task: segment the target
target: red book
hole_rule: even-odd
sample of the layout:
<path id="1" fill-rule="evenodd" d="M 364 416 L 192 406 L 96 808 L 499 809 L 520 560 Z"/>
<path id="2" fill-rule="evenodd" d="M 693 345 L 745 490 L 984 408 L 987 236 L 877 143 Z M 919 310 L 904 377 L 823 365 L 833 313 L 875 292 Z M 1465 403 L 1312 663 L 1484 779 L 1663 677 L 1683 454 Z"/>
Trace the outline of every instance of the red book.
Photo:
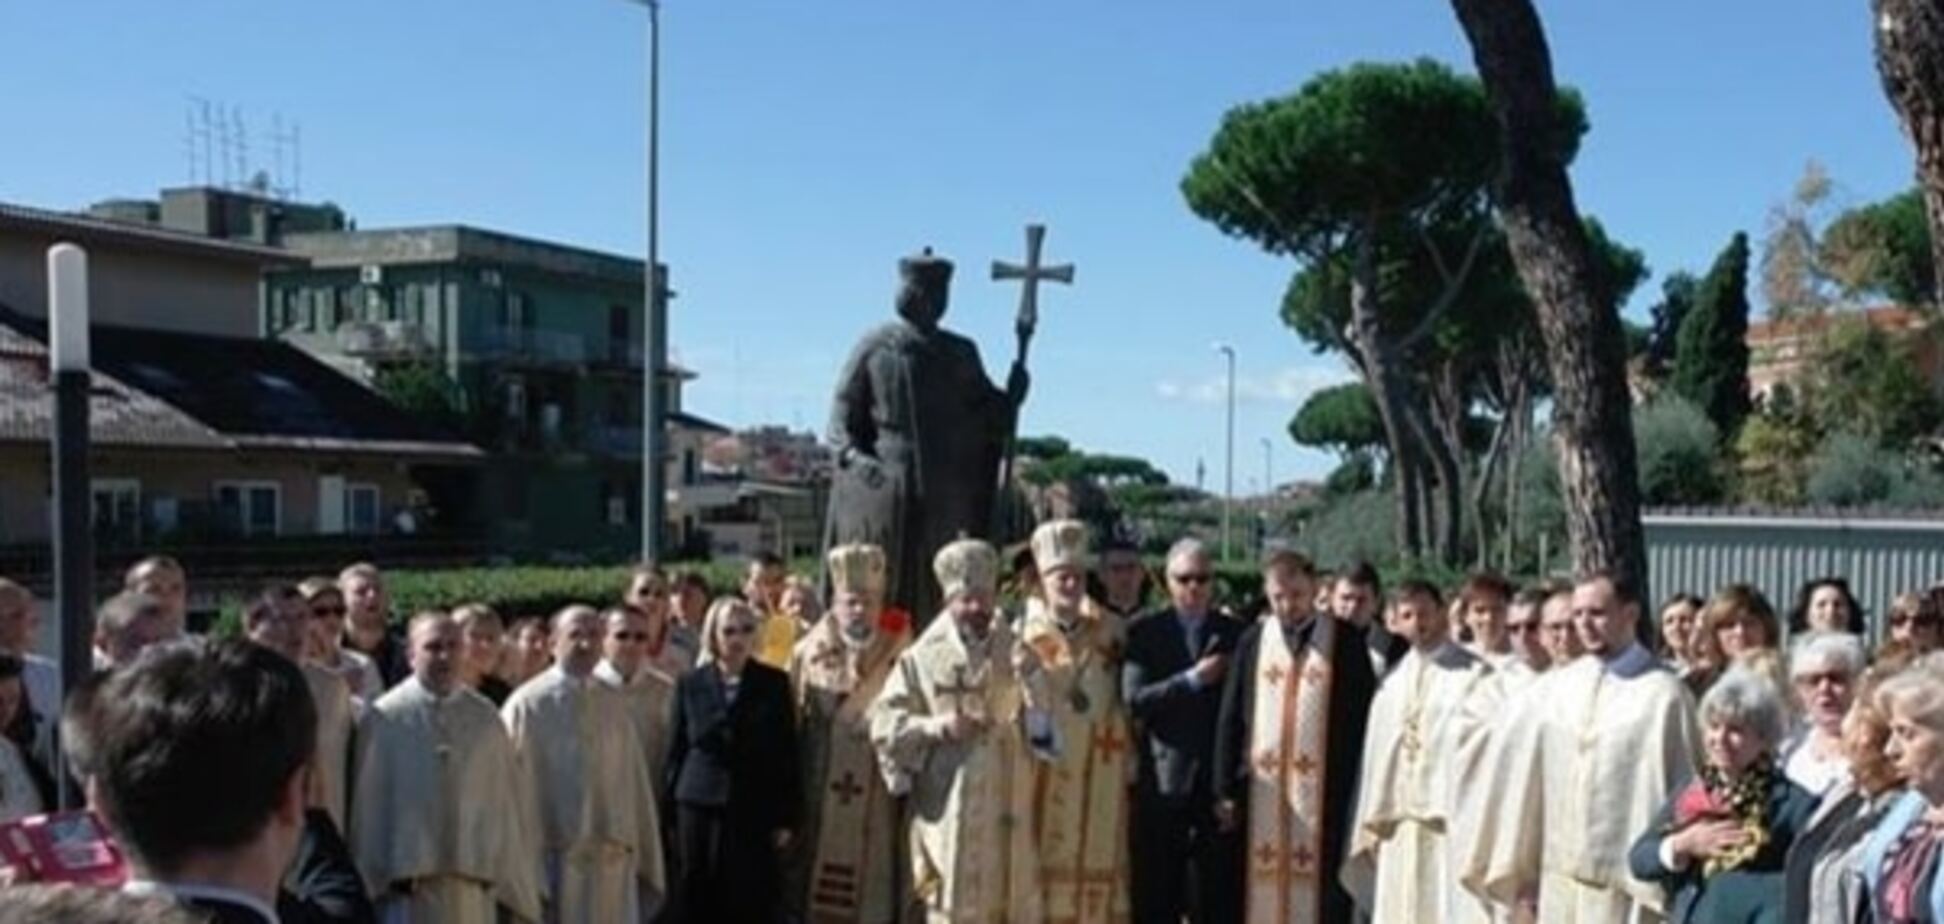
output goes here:
<path id="1" fill-rule="evenodd" d="M 93 812 L 81 810 L 34 816 L 0 824 L 0 857 L 17 870 L 19 881 L 76 884 L 118 889 L 128 878 L 128 870 L 122 853 L 110 836 L 105 826 Z"/>

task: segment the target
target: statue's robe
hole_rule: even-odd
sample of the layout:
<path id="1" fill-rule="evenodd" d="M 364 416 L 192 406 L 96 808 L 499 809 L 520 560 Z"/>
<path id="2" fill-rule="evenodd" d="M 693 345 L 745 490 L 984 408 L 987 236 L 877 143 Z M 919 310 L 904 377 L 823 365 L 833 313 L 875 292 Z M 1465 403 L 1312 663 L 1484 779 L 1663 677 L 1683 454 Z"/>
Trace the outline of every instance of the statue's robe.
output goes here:
<path id="1" fill-rule="evenodd" d="M 429 691 L 410 677 L 374 703 L 363 722 L 354 811 L 348 833 L 353 856 L 386 924 L 491 924 L 499 905 L 518 921 L 537 922 L 542 912 L 537 849 L 522 821 L 521 798 L 527 789 L 508 734 L 491 702 L 470 689 L 460 688 L 442 697 Z"/>
<path id="2" fill-rule="evenodd" d="M 624 677 L 609 661 L 603 660 L 594 670 L 594 678 L 609 689 L 617 693 L 626 704 L 627 712 L 635 727 L 636 735 L 649 768 L 651 784 L 664 780 L 673 718 L 675 682 L 671 676 L 651 665 L 644 665 L 630 677 Z"/>
<path id="3" fill-rule="evenodd" d="M 887 631 L 880 622 L 879 635 L 865 651 L 855 654 L 841 639 L 836 616 L 825 616 L 797 646 L 789 669 L 797 706 L 804 811 L 799 838 L 802 849 L 788 875 L 791 896 L 807 924 L 892 924 L 900 919 L 900 902 L 909 892 L 904 829 L 897 802 L 877 768 L 877 756 L 870 737 L 869 708 L 911 640 L 908 619 L 899 631 Z"/>
<path id="4" fill-rule="evenodd" d="M 1348 856 L 1341 875 L 1346 886 L 1374 921 L 1439 921 L 1455 924 L 1490 921 L 1484 903 L 1456 888 L 1448 836 L 1454 801 L 1453 787 L 1464 745 L 1480 736 L 1464 706 L 1491 674 L 1491 667 L 1473 652 L 1448 641 L 1431 652 L 1412 649 L 1385 680 L 1371 706 L 1359 796 Z"/>
<path id="5" fill-rule="evenodd" d="M 950 615 L 940 615 L 902 655 L 869 712 L 872 737 L 888 787 L 895 793 L 906 793 L 913 890 L 931 924 L 1039 924 L 1045 920 L 1034 835 L 1033 798 L 1034 769 L 1027 739 L 1029 721 L 1026 686 L 1011 667 L 1012 633 L 996 619 L 984 644 L 968 644 Z M 968 740 L 946 741 L 941 730 L 959 713 L 984 719 L 984 729 Z"/>
<path id="6" fill-rule="evenodd" d="M 1039 597 L 1028 599 L 1020 634 L 1041 660 L 1058 747 L 1056 758 L 1038 767 L 1036 814 L 1039 821 L 1038 848 L 1048 921 L 1099 924 L 1129 920 L 1128 843 L 1129 788 L 1133 778 L 1131 731 L 1119 687 L 1120 658 L 1124 647 L 1124 627 L 1119 618 L 1087 600 L 1067 627 Z"/>
<path id="7" fill-rule="evenodd" d="M 546 921 L 550 924 L 605 924 L 638 921 L 644 913 L 652 914 L 668 893 L 655 791 L 634 725 L 623 697 L 591 678 L 574 678 L 555 665 L 518 688 L 501 710 L 529 788 L 525 804 L 526 829 L 535 833 L 536 860 L 544 864 L 548 895 Z"/>
<path id="8" fill-rule="evenodd" d="M 930 567 L 936 551 L 962 535 L 982 539 L 990 534 L 999 461 L 1013 424 L 1014 406 L 989 380 L 974 342 L 944 329 L 927 332 L 901 319 L 869 332 L 857 343 L 839 375 L 828 436 L 838 459 L 832 482 L 825 548 L 856 542 L 876 545 L 887 551 L 887 603 L 927 621 L 943 607 Z"/>
<path id="9" fill-rule="evenodd" d="M 1695 775 L 1702 751 L 1694 704 L 1680 680 L 1637 644 L 1609 661 L 1587 655 L 1547 672 L 1523 690 L 1495 722 L 1487 751 L 1474 776 L 1458 780 L 1458 799 L 1484 807 L 1456 849 L 1460 885 L 1498 910 L 1513 908 L 1523 896 L 1537 895 L 1539 924 L 1603 924 L 1660 920 L 1664 912 L 1664 890 L 1631 875 L 1627 856 L 1633 840 L 1647 830 L 1668 798 Z"/>
<path id="10" fill-rule="evenodd" d="M 1216 798 L 1233 801 L 1245 839 L 1244 919 L 1253 924 L 1323 924 L 1354 919 L 1354 902 L 1337 877 L 1348 842 L 1371 702 L 1379 683 L 1364 628 L 1317 613 L 1288 629 L 1274 615 L 1257 620 L 1241 637 L 1225 684 L 1215 752 Z"/>

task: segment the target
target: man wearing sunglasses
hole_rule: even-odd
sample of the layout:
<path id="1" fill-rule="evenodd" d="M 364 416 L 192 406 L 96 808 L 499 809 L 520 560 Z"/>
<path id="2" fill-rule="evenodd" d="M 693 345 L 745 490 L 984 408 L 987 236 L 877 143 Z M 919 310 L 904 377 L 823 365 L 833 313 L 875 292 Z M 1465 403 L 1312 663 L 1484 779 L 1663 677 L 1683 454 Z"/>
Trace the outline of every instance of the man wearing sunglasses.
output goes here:
<path id="1" fill-rule="evenodd" d="M 1121 688 L 1136 726 L 1137 758 L 1132 860 L 1134 921 L 1176 924 L 1185 916 L 1196 924 L 1231 921 L 1239 918 L 1236 835 L 1218 825 L 1214 812 L 1213 763 L 1223 681 L 1242 623 L 1213 609 L 1213 567 L 1208 550 L 1200 540 L 1183 539 L 1168 554 L 1165 574 L 1170 605 L 1137 619 L 1130 625 Z"/>

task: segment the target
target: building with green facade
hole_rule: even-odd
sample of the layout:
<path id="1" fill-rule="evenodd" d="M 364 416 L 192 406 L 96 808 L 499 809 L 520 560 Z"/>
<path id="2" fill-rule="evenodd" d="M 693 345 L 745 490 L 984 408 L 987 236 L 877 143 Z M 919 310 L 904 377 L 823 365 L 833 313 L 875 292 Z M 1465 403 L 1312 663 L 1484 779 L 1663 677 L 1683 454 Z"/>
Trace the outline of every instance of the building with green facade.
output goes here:
<path id="1" fill-rule="evenodd" d="M 638 547 L 642 400 L 643 260 L 459 225 L 286 234 L 282 246 L 310 260 L 308 266 L 265 274 L 261 333 L 291 342 L 447 425 L 489 452 L 489 461 L 471 482 L 429 486 L 434 523 L 445 529 L 480 531 L 503 553 L 525 559 L 577 560 L 624 557 Z M 698 481 L 702 442 L 726 429 L 683 412 L 680 386 L 693 374 L 673 369 L 665 380 L 671 432 L 670 495 Z M 681 548 L 696 532 L 701 512 L 670 503 L 670 548 Z"/>

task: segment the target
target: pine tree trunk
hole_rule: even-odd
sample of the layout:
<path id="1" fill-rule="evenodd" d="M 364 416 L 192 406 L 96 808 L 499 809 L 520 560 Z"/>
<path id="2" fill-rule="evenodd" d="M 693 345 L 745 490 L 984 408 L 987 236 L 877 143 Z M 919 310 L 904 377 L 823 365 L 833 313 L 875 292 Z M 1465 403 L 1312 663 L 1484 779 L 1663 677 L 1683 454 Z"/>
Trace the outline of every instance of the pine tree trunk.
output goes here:
<path id="1" fill-rule="evenodd" d="M 1939 0 L 1872 0 L 1877 68 L 1886 94 L 1916 152 L 1916 178 L 1923 195 L 1929 227 L 1935 299 L 1944 300 L 1944 3 Z"/>
<path id="2" fill-rule="evenodd" d="M 1622 334 L 1617 312 L 1600 288 L 1566 169 L 1547 140 L 1558 136 L 1557 90 L 1543 27 L 1530 0 L 1451 0 L 1472 47 L 1476 65 L 1499 118 L 1506 161 L 1497 202 L 1514 262 L 1536 308 L 1554 386 L 1554 430 L 1574 569 L 1608 571 L 1638 600 L 1647 592 L 1644 538 L 1641 523 Z M 1641 619 L 1643 633 L 1652 620 Z"/>
<path id="3" fill-rule="evenodd" d="M 1395 535 L 1400 554 L 1414 559 L 1424 548 L 1425 524 L 1421 507 L 1422 489 L 1422 463 L 1418 443 L 1410 437 L 1406 397 L 1408 392 L 1397 359 L 1384 339 L 1378 314 L 1374 231 L 1358 236 L 1350 296 L 1353 335 L 1362 358 L 1366 381 L 1378 410 L 1396 474 Z"/>

